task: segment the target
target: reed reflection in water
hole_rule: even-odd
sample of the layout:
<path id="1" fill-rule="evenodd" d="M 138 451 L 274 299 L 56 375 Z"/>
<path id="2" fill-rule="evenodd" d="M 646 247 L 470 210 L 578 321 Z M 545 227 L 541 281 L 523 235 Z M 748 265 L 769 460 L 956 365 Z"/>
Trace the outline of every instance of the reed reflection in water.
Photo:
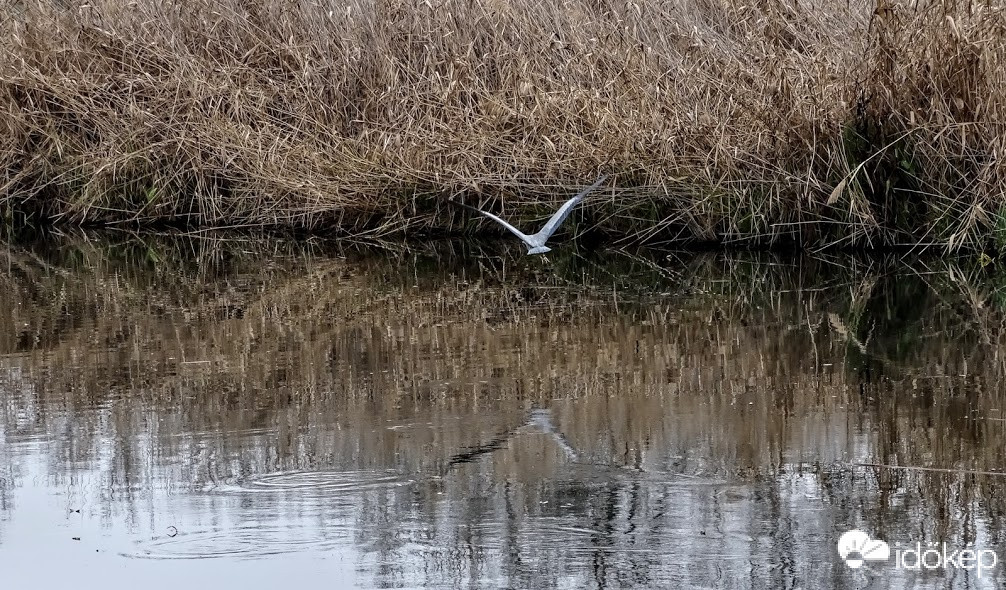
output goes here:
<path id="1" fill-rule="evenodd" d="M 468 251 L 329 250 L 275 240 L 104 239 L 9 249 L 3 256 L 0 362 L 0 568 L 13 587 L 100 584 L 104 587 L 206 585 L 362 587 L 937 587 L 974 588 L 1002 582 L 1002 570 L 898 570 L 893 559 L 852 570 L 839 559 L 835 542 L 849 528 L 861 528 L 901 550 L 930 542 L 1003 551 L 1004 410 L 1002 392 L 1003 301 L 996 273 L 882 260 L 801 258 L 761 255 L 566 255 L 541 261 Z"/>

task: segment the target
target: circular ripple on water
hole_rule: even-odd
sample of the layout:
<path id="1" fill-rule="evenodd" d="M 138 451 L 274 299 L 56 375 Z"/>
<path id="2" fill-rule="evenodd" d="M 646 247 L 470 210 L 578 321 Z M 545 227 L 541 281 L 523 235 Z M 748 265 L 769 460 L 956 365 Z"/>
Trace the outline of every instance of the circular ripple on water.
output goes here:
<path id="1" fill-rule="evenodd" d="M 135 551 L 121 554 L 126 557 L 150 559 L 255 559 L 309 550 L 324 550 L 337 543 L 337 539 L 327 538 L 321 531 L 299 526 L 275 526 L 249 525 L 240 527 L 209 531 L 181 532 L 173 536 L 165 536 L 140 543 Z"/>
<path id="2" fill-rule="evenodd" d="M 413 484 L 414 480 L 405 477 L 394 471 L 374 471 L 358 470 L 356 471 L 302 471 L 280 472 L 250 477 L 239 482 L 217 487 L 214 491 L 218 493 L 267 492 L 292 492 L 315 495 L 347 494 L 385 488 L 393 488 Z"/>

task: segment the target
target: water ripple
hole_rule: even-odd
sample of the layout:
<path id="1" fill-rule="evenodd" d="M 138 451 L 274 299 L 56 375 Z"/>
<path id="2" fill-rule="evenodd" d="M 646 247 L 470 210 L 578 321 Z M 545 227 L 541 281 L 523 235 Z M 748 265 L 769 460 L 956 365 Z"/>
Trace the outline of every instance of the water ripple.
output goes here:
<path id="1" fill-rule="evenodd" d="M 120 553 L 125 557 L 148 559 L 210 559 L 219 558 L 242 559 L 255 559 L 308 550 L 325 550 L 336 546 L 338 539 L 321 530 L 298 526 L 266 526 L 255 524 L 233 528 L 190 532 L 180 532 L 173 536 L 166 536 L 138 543 L 137 551 Z"/>
<path id="2" fill-rule="evenodd" d="M 318 495 L 339 494 L 368 491 L 376 489 L 391 488 L 409 485 L 416 482 L 392 470 L 370 471 L 364 470 L 352 471 L 300 471 L 278 472 L 248 478 L 239 482 L 222 485 L 212 490 L 217 493 L 278 492 L 300 492 Z"/>

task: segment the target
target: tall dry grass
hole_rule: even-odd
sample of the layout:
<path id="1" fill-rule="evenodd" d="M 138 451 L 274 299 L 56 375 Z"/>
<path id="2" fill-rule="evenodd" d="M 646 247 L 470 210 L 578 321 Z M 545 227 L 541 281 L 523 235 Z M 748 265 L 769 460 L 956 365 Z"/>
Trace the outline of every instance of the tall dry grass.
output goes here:
<path id="1" fill-rule="evenodd" d="M 559 193 L 611 171 L 615 188 L 594 194 L 578 223 L 635 240 L 795 240 L 801 243 L 856 245 L 936 243 L 952 247 L 1006 243 L 999 155 L 1006 90 L 1003 10 L 991 4 L 946 0 L 910 5 L 854 1 L 602 0 L 196 0 L 189 2 L 64 2 L 0 1 L 0 204 L 10 225 L 41 221 L 231 226 L 270 225 L 380 233 L 454 231 L 474 222 L 444 204 L 450 196 L 478 202 L 526 223 L 542 215 L 560 198 Z"/>

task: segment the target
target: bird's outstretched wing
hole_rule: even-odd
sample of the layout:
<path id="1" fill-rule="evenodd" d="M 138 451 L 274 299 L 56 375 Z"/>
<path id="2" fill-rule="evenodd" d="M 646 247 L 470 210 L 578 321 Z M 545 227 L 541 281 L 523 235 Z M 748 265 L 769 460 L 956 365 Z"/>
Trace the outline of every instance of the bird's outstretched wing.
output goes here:
<path id="1" fill-rule="evenodd" d="M 487 217 L 497 222 L 514 234 L 523 241 L 531 246 L 536 246 L 532 242 L 530 237 L 496 215 L 469 205 L 456 201 L 451 201 L 451 202 L 464 208 L 469 209 Z"/>
<path id="2" fill-rule="evenodd" d="M 548 221 L 539 232 L 531 238 L 544 243 L 556 230 L 569 215 L 573 207 L 577 204 L 590 192 L 596 188 L 607 179 L 607 175 L 602 175 L 596 182 L 573 197 L 563 204 L 553 216 Z"/>

